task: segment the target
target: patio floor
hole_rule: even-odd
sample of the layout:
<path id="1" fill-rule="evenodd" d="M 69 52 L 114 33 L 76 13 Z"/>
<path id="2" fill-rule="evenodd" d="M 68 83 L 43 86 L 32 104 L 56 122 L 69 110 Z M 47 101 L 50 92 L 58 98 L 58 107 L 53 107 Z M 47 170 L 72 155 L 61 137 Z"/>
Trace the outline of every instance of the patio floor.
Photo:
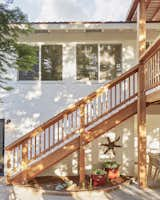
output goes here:
<path id="1" fill-rule="evenodd" d="M 10 186 L 6 186 L 2 184 L 0 184 L 0 199 L 7 200 L 26 200 L 30 199 L 35 200 L 63 200 L 113 200 L 160 200 L 160 186 L 155 189 L 151 189 L 149 188 L 143 191 L 143 190 L 138 189 L 137 185 L 135 184 L 124 186 L 120 189 L 107 193 L 103 191 L 82 192 L 73 193 L 72 196 L 58 196 L 49 194 L 45 194 L 43 190 L 36 190 L 29 187 L 15 186 L 14 187 Z"/>

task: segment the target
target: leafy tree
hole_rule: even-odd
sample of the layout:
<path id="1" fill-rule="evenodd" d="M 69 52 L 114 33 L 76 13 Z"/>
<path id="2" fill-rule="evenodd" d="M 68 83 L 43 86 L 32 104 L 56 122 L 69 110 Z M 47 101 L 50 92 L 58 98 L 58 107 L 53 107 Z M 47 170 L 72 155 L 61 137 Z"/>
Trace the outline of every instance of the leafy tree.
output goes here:
<path id="1" fill-rule="evenodd" d="M 26 44 L 19 44 L 18 41 L 19 35 L 23 34 L 27 34 L 31 32 L 32 30 L 28 22 L 27 17 L 19 8 L 10 9 L 8 4 L 2 4 L 1 2 L 0 7 L 0 88 L 7 90 L 13 89 L 7 84 L 7 80 L 9 80 L 9 78 L 7 74 L 10 69 L 15 68 L 19 70 L 30 70 L 36 62 L 37 58 L 37 54 L 34 48 Z"/>

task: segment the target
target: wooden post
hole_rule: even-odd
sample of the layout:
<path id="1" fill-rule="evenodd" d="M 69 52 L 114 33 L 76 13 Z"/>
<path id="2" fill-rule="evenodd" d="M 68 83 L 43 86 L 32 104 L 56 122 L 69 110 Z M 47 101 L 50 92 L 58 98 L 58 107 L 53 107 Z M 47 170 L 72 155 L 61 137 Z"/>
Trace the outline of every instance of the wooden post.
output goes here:
<path id="1" fill-rule="evenodd" d="M 146 105 L 145 86 L 145 76 L 144 65 L 140 65 L 139 67 L 138 76 L 138 97 L 137 112 L 138 126 L 137 131 L 138 129 L 138 181 L 139 187 L 144 188 L 147 186 L 147 170 L 146 168 L 147 164 L 146 159 Z"/>
<path id="2" fill-rule="evenodd" d="M 7 151 L 7 170 L 6 183 L 8 185 L 12 184 L 11 183 L 10 179 L 11 175 L 10 176 L 11 171 L 10 173 L 11 167 L 11 153 L 8 149 Z"/>
<path id="3" fill-rule="evenodd" d="M 84 145 L 83 136 L 85 129 L 85 107 L 83 103 L 80 108 L 80 143 L 79 158 L 79 183 L 82 188 L 83 184 L 85 184 L 85 152 Z"/>
<path id="4" fill-rule="evenodd" d="M 138 129 L 137 127 L 138 135 L 138 179 L 139 187 L 144 188 L 147 186 L 147 178 L 146 165 L 146 106 L 145 87 L 145 75 L 144 64 L 140 63 L 138 74 L 138 98 L 137 109 Z M 143 55 L 146 49 L 146 5 L 145 0 L 139 0 L 139 2 L 137 10 L 137 42 L 139 58 Z"/>
<path id="5" fill-rule="evenodd" d="M 137 41 L 138 51 L 138 55 L 139 57 L 145 52 L 146 48 L 146 5 L 145 0 L 139 0 L 139 3 L 137 9 Z"/>
<path id="6" fill-rule="evenodd" d="M 27 141 L 25 141 L 22 146 L 22 166 L 24 171 L 25 169 L 25 172 L 23 178 L 23 184 L 27 183 L 27 171 L 28 157 L 28 148 Z"/>

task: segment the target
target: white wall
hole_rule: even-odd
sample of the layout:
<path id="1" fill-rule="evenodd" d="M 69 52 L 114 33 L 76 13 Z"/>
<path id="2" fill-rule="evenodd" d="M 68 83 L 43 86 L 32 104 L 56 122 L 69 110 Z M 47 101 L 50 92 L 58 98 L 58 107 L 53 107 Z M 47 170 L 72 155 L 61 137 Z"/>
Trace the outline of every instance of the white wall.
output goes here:
<path id="1" fill-rule="evenodd" d="M 24 38 L 19 39 L 23 42 L 26 41 L 39 45 L 42 44 L 63 44 L 63 81 L 17 81 L 17 72 L 13 70 L 11 74 L 13 80 L 9 84 L 13 86 L 14 90 L 10 92 L 3 92 L 3 103 L 0 109 L 0 118 L 11 119 L 11 123 L 6 126 L 6 133 L 5 131 L 6 138 L 5 143 L 8 144 L 12 142 L 21 136 L 41 123 L 44 122 L 58 113 L 74 102 L 90 93 L 103 84 L 97 81 L 92 81 L 82 82 L 76 80 L 76 43 L 122 43 L 122 61 L 123 71 L 125 71 L 131 67 L 135 64 L 137 59 L 136 52 L 135 32 L 131 31 L 118 31 L 111 30 L 101 33 L 93 33 L 75 32 L 71 33 L 63 32 L 57 33 L 57 31 L 54 33 L 44 34 L 34 34 Z"/>
<path id="2" fill-rule="evenodd" d="M 136 46 L 136 32 L 131 30 L 117 30 L 109 30 L 99 33 L 69 32 L 58 32 L 58 31 L 46 34 L 36 34 L 25 37 L 21 37 L 21 42 L 29 42 L 39 44 L 63 44 L 63 81 L 17 81 L 17 72 L 13 70 L 11 73 L 13 80 L 9 84 L 13 86 L 14 90 L 10 92 L 1 91 L 1 96 L 3 101 L 0 105 L 0 118 L 10 119 L 12 123 L 6 125 L 5 134 L 5 143 L 6 145 L 14 141 L 34 128 L 38 125 L 52 117 L 82 97 L 92 92 L 103 84 L 96 81 L 88 81 L 86 82 L 76 81 L 76 43 L 122 43 L 122 61 L 123 71 L 125 71 L 137 63 Z M 132 119 L 123 123 L 117 128 L 112 131 L 122 135 L 121 139 L 123 144 L 122 152 L 117 154 L 117 159 L 121 164 L 123 160 L 123 165 L 121 168 L 122 172 L 128 172 L 128 174 L 133 174 L 134 163 L 133 152 L 128 152 L 128 148 L 133 147 L 134 143 L 133 142 L 134 128 Z M 103 137 L 102 137 L 91 144 L 91 149 L 95 149 L 96 144 L 103 140 Z M 89 171 L 89 162 L 96 164 L 97 159 L 94 157 L 90 161 L 88 156 L 87 165 Z M 99 165 L 102 161 L 100 155 L 101 149 L 96 151 L 97 158 L 99 157 Z M 152 38 L 156 36 L 154 30 L 150 32 L 148 37 Z M 76 166 L 76 153 L 70 157 L 74 157 L 75 164 Z M 74 167 L 75 172 L 76 174 L 76 167 Z"/>

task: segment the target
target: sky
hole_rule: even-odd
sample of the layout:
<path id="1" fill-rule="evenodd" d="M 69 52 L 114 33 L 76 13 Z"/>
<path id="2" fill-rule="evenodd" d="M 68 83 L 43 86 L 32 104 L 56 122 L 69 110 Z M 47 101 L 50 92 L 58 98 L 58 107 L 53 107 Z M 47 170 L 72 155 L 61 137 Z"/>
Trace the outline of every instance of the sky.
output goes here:
<path id="1" fill-rule="evenodd" d="M 12 7 L 13 6 L 18 6 L 22 11 L 28 15 L 28 19 L 33 22 L 38 21 L 121 21 L 125 20 L 129 8 L 132 0 L 0 0 L 0 2 L 3 1 L 13 1 Z"/>

